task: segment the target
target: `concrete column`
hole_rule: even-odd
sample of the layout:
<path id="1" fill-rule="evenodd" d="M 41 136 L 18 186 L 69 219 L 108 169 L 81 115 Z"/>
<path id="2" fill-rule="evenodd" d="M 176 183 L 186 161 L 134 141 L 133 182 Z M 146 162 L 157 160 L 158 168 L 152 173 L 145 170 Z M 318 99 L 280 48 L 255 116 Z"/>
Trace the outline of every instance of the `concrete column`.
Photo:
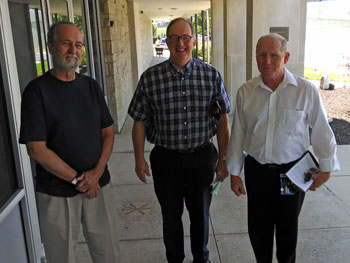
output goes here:
<path id="1" fill-rule="evenodd" d="M 130 29 L 131 59 L 132 71 L 133 87 L 136 87 L 143 70 L 142 63 L 141 41 L 140 36 L 141 35 L 140 28 L 140 15 L 139 7 L 138 3 L 137 3 L 133 1 L 128 1 L 128 5 L 129 21 Z"/>
<path id="2" fill-rule="evenodd" d="M 225 73 L 226 87 L 233 106 L 238 88 L 246 81 L 246 41 L 247 36 L 246 32 L 247 8 L 247 0 L 224 0 L 224 24 L 225 22 L 224 31 L 224 48 L 225 52 L 224 57 L 225 65 Z"/>
<path id="3" fill-rule="evenodd" d="M 224 14 L 223 16 L 224 11 L 223 4 L 223 0 L 212 0 L 211 3 L 212 26 L 212 56 L 213 54 L 212 62 L 213 66 L 220 72 L 223 78 L 225 77 L 224 74 Z"/>
<path id="4" fill-rule="evenodd" d="M 255 46 L 258 39 L 261 35 L 268 34 L 270 31 L 270 27 L 289 27 L 289 34 L 288 49 L 291 54 L 289 61 L 286 66 L 293 73 L 303 76 L 304 64 L 305 37 L 306 27 L 306 1 L 302 0 L 296 0 L 292 1 L 288 0 L 266 0 L 262 1 L 258 0 L 252 0 L 253 4 L 253 13 L 252 17 L 253 29 L 252 41 L 253 39 L 252 53 L 255 54 Z M 253 77 L 259 74 L 256 65 L 255 60 L 252 68 Z"/>
<path id="5" fill-rule="evenodd" d="M 247 0 L 247 10 L 246 29 L 247 33 L 246 38 L 246 80 L 248 80 L 252 78 L 252 70 L 253 64 L 255 60 L 255 54 L 254 49 L 255 45 L 253 42 L 253 0 Z"/>
<path id="6" fill-rule="evenodd" d="M 289 31 L 288 49 L 291 54 L 287 67 L 290 71 L 299 75 L 303 76 L 306 23 L 306 1 L 302 0 L 297 0 L 293 1 L 287 0 L 212 0 L 213 24 L 213 64 L 220 70 L 224 71 L 226 87 L 232 103 L 234 106 L 236 92 L 241 85 L 247 80 L 259 74 L 256 64 L 255 53 L 256 43 L 260 36 L 270 33 L 270 27 L 287 27 Z M 224 17 L 222 27 L 220 21 L 220 17 Z M 218 46 L 223 41 L 223 46 Z"/>

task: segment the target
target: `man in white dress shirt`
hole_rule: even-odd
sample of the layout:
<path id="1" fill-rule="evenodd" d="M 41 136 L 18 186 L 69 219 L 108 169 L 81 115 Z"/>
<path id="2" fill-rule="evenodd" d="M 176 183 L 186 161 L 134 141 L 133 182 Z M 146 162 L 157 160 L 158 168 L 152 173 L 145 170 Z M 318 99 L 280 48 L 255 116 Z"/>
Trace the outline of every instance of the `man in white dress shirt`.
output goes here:
<path id="1" fill-rule="evenodd" d="M 242 85 L 238 91 L 227 163 L 231 178 L 231 188 L 237 196 L 246 194 L 240 174 L 244 164 L 245 178 L 245 183 L 248 195 L 248 230 L 251 243 L 258 263 L 272 262 L 274 235 L 276 236 L 277 251 L 275 252 L 279 263 L 295 262 L 298 226 L 298 218 L 304 199 L 304 192 L 298 191 L 293 195 L 282 195 L 280 191 L 280 175 L 287 171 L 308 149 L 310 145 L 309 127 L 312 129 L 311 140 L 314 152 L 319 161 L 321 172 L 313 174 L 314 182 L 310 190 L 315 190 L 327 181 L 330 177 L 331 171 L 340 170 L 336 155 L 336 142 L 332 131 L 328 123 L 324 107 L 317 89 L 308 81 L 289 72 L 285 67 L 291 53 L 287 52 L 287 41 L 282 37 L 276 34 L 268 34 L 259 39 L 256 48 L 256 57 L 258 68 L 261 74 Z"/>

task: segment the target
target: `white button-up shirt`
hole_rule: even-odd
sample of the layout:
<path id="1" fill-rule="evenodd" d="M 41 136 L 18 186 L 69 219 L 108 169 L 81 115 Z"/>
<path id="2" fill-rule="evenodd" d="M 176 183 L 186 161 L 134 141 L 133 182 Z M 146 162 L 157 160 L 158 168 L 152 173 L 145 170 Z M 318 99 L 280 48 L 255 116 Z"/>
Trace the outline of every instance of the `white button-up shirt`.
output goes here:
<path id="1" fill-rule="evenodd" d="M 227 163 L 230 174 L 239 175 L 242 169 L 245 157 L 248 154 L 264 165 L 266 163 L 285 164 L 300 158 L 310 145 L 309 127 L 312 127 L 311 140 L 315 155 L 318 157 L 321 171 L 334 171 L 339 170 L 339 164 L 336 155 L 336 141 L 328 122 L 324 107 L 317 89 L 312 83 L 291 73 L 285 68 L 284 78 L 274 92 L 264 84 L 261 76 L 252 79 L 241 86 L 237 94 Z"/>

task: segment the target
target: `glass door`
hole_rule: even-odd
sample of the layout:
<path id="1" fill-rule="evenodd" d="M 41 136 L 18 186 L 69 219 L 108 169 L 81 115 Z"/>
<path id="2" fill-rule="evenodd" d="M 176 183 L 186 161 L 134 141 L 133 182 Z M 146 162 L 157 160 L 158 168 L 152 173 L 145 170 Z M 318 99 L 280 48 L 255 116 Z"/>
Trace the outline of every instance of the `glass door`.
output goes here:
<path id="1" fill-rule="evenodd" d="M 84 38 L 84 46 L 82 62 L 79 68 L 79 72 L 89 76 L 97 80 L 103 90 L 105 86 L 104 65 L 99 18 L 98 1 L 96 0 L 47 0 L 48 12 L 49 12 L 48 16 L 50 20 L 50 25 L 57 21 L 69 21 L 74 23 L 82 31 Z"/>

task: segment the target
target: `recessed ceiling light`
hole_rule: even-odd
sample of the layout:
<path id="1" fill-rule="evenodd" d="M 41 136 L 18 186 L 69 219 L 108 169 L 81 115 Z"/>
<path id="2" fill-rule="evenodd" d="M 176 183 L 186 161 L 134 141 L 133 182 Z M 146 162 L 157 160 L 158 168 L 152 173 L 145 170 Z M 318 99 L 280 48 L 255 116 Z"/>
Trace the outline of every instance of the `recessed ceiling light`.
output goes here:
<path id="1" fill-rule="evenodd" d="M 179 8 L 169 8 L 172 10 L 177 10 Z"/>
<path id="2" fill-rule="evenodd" d="M 158 10 L 162 10 L 162 8 L 158 8 Z"/>

